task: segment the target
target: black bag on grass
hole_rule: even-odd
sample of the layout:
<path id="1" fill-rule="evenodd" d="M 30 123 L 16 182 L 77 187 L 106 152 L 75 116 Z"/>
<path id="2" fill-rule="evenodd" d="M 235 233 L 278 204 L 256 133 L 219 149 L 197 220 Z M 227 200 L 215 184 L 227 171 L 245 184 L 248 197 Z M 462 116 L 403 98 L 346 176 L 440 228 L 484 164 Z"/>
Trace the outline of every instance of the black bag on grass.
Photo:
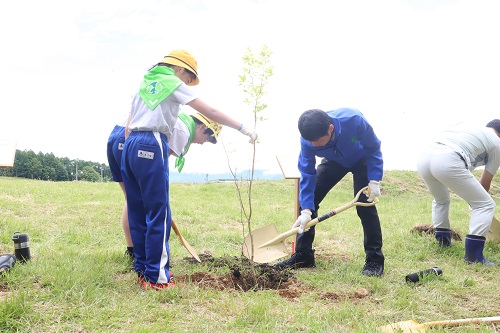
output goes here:
<path id="1" fill-rule="evenodd" d="M 7 271 L 14 267 L 16 261 L 16 257 L 14 255 L 10 254 L 5 254 L 0 256 L 0 273 L 6 272 Z"/>

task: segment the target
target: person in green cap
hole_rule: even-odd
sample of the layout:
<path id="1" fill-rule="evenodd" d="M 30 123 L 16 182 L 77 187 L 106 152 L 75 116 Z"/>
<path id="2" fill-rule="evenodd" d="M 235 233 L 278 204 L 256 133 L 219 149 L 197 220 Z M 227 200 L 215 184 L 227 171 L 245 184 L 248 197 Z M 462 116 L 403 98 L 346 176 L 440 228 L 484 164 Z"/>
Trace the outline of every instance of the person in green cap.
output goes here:
<path id="1" fill-rule="evenodd" d="M 189 115 L 183 112 L 179 112 L 179 119 L 174 126 L 169 142 L 170 150 L 170 155 L 176 156 L 175 168 L 181 172 L 185 162 L 185 156 L 189 150 L 190 144 L 204 144 L 206 141 L 216 145 L 222 127 L 221 125 L 206 117 L 199 113 Z M 107 156 L 113 181 L 118 182 L 126 198 L 125 190 L 120 170 L 123 146 L 125 139 L 125 126 L 122 124 L 117 124 L 113 129 L 108 139 L 107 148 Z M 134 260 L 133 244 L 130 232 L 128 217 L 127 204 L 125 203 L 122 214 L 121 221 L 127 247 L 125 254 Z"/>
<path id="2" fill-rule="evenodd" d="M 138 92 L 133 99 L 129 119 L 127 123 L 121 163 L 121 172 L 126 194 L 129 223 L 135 260 L 134 267 L 138 275 L 138 281 L 143 289 L 164 289 L 173 285 L 172 275 L 169 269 L 170 258 L 169 239 L 171 227 L 171 215 L 169 197 L 169 173 L 168 158 L 170 154 L 170 141 L 174 127 L 179 118 L 180 105 L 188 105 L 206 117 L 222 125 L 233 128 L 250 138 L 249 142 L 253 144 L 257 139 L 257 133 L 215 108 L 202 101 L 190 87 L 199 84 L 197 62 L 193 55 L 184 50 L 174 50 L 166 56 L 145 75 Z"/>

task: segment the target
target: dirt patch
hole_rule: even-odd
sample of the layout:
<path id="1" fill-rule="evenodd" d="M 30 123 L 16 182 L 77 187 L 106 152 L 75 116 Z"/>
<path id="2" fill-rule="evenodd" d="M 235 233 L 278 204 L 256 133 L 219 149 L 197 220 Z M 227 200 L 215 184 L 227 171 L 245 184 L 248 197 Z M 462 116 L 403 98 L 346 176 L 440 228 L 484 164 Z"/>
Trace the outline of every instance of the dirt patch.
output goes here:
<path id="1" fill-rule="evenodd" d="M 353 292 L 341 292 L 337 293 L 329 292 L 320 292 L 318 295 L 319 298 L 324 300 L 343 301 L 349 300 L 351 301 L 355 301 L 366 298 L 369 296 L 369 292 L 367 289 L 363 288 L 359 288 L 359 289 Z"/>
<path id="2" fill-rule="evenodd" d="M 244 257 L 213 257 L 209 252 L 198 254 L 205 271 L 199 271 L 189 275 L 179 276 L 175 277 L 176 281 L 188 283 L 194 283 L 202 287 L 208 287 L 220 290 L 235 290 L 243 292 L 265 290 L 279 290 L 284 297 L 293 298 L 297 297 L 296 288 L 299 284 L 293 276 L 293 272 L 289 270 L 277 270 L 272 265 L 266 264 L 254 264 L 252 269 L 251 261 Z M 192 257 L 187 257 L 182 260 L 193 263 L 197 263 Z M 286 290 L 294 290 L 293 295 L 288 296 Z"/>
<path id="3" fill-rule="evenodd" d="M 416 233 L 421 235 L 424 234 L 430 234 L 434 235 L 435 230 L 433 226 L 428 224 L 419 224 L 421 225 L 417 225 L 411 229 L 411 232 Z M 460 233 L 455 230 L 451 229 L 451 238 L 457 241 L 461 241 L 462 239 Z"/>
<path id="4" fill-rule="evenodd" d="M 0 285 L 0 301 L 4 301 L 11 295 L 11 291 L 9 291 L 7 287 Z M 1 273 L 0 275 L 1 277 Z"/>
<path id="5" fill-rule="evenodd" d="M 336 260 L 338 260 L 343 262 L 347 262 L 351 260 L 351 258 L 349 255 L 340 253 L 322 253 L 317 251 L 319 250 L 316 250 L 315 257 L 316 260 L 322 260 L 326 262 L 332 262 Z"/>
<path id="6" fill-rule="evenodd" d="M 199 255 L 202 265 L 206 271 L 199 271 L 189 275 L 175 276 L 175 281 L 183 283 L 194 283 L 200 287 L 209 288 L 213 288 L 219 290 L 234 290 L 243 292 L 269 290 L 277 290 L 280 296 L 293 301 L 298 300 L 303 292 L 314 292 L 314 288 L 300 283 L 293 275 L 293 271 L 289 270 L 279 270 L 268 264 L 254 264 L 255 275 L 253 274 L 250 260 L 244 257 L 227 257 L 215 258 L 209 253 L 201 253 Z M 366 289 L 362 288 L 352 293 L 341 293 L 319 292 L 318 297 L 322 299 L 341 301 L 350 300 L 358 300 L 369 296 L 369 292 Z M 197 263 L 192 257 L 187 257 L 182 260 L 193 263 Z M 228 273 L 216 273 L 212 271 L 222 272 L 227 267 Z"/>

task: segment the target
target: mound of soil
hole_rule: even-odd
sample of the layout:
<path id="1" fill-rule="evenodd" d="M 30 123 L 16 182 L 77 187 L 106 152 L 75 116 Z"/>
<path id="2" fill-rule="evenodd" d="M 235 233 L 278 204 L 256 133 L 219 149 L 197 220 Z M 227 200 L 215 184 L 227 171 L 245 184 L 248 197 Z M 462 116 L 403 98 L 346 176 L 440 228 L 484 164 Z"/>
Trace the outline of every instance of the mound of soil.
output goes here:
<path id="1" fill-rule="evenodd" d="M 218 290 L 234 290 L 243 292 L 269 290 L 277 290 L 280 296 L 292 300 L 298 300 L 302 292 L 313 292 L 314 288 L 310 286 L 306 286 L 300 283 L 293 275 L 292 270 L 279 270 L 268 264 L 260 264 L 254 263 L 252 272 L 252 264 L 250 260 L 245 257 L 225 257 L 215 258 L 209 253 L 202 253 L 198 255 L 206 271 L 199 271 L 189 275 L 179 276 L 175 277 L 176 281 L 184 283 L 193 283 L 201 287 L 210 288 L 214 288 Z M 320 299 L 333 301 L 344 301 L 348 299 L 356 301 L 370 296 L 368 290 L 362 288 L 351 293 L 344 292 L 338 293 L 319 291 L 318 296 Z M 198 263 L 192 257 L 187 257 L 182 260 L 194 263 Z M 228 273 L 220 274 L 211 271 L 225 271 L 220 268 L 228 268 Z"/>
<path id="2" fill-rule="evenodd" d="M 220 289 L 233 289 L 243 291 L 251 291 L 275 289 L 279 289 L 288 284 L 293 280 L 293 273 L 289 270 L 278 270 L 268 264 L 256 264 L 252 265 L 251 261 L 245 257 L 213 257 L 209 252 L 199 254 L 202 266 L 209 271 L 224 271 L 225 267 L 229 272 L 222 275 L 204 271 L 200 271 L 188 276 L 181 277 L 185 282 L 189 282 Z M 192 257 L 187 257 L 183 259 L 192 263 L 197 263 Z M 180 280 L 177 276 L 175 280 Z"/>

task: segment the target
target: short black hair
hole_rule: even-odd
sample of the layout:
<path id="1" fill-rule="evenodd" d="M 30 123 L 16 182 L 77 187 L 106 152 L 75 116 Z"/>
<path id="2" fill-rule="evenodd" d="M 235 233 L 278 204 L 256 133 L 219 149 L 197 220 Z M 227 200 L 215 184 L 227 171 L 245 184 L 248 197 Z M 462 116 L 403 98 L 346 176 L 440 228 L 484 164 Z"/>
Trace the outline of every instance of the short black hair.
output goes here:
<path id="1" fill-rule="evenodd" d="M 317 109 L 311 109 L 303 112 L 298 121 L 298 128 L 301 135 L 305 140 L 310 141 L 316 141 L 322 137 L 328 134 L 329 127 L 332 123 L 330 116 L 324 111 Z"/>
<path id="2" fill-rule="evenodd" d="M 500 132 L 500 119 L 495 119 L 488 122 L 489 123 L 485 126 L 495 129 L 499 134 Z"/>

